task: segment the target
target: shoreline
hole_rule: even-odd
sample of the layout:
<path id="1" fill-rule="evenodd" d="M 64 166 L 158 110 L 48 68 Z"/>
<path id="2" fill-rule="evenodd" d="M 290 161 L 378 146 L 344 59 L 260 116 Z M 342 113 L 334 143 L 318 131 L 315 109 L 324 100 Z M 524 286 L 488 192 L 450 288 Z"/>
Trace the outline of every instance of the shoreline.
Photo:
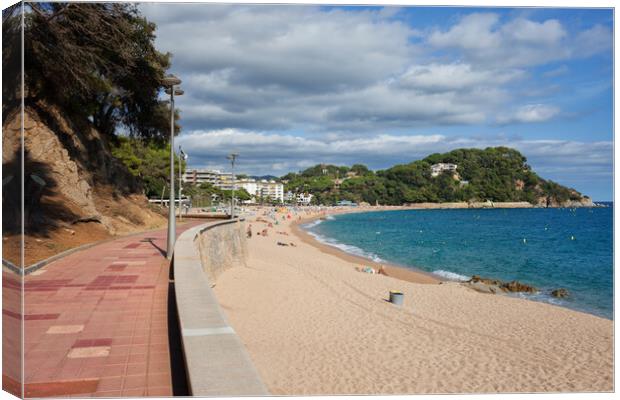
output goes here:
<path id="1" fill-rule="evenodd" d="M 304 234 L 299 225 L 327 215 L 352 211 L 381 211 L 312 208 L 291 210 L 262 208 L 246 218 L 254 233 L 247 241 L 247 259 L 245 265 L 229 269 L 219 276 L 213 291 L 227 318 L 247 350 L 263 381 L 273 395 L 403 394 L 551 392 L 608 392 L 613 390 L 613 321 L 566 308 L 510 296 L 491 296 L 450 281 L 439 284 L 419 283 L 422 274 L 413 275 L 417 279 L 404 279 L 392 273 L 388 276 L 357 272 L 359 265 L 372 265 L 369 261 L 328 245 L 321 245 L 308 234 Z M 404 303 L 400 306 L 389 303 L 389 293 L 394 289 L 404 294 Z"/>
<path id="2" fill-rule="evenodd" d="M 347 209 L 343 208 L 331 210 L 323 210 L 316 214 L 290 223 L 291 232 L 305 243 L 314 247 L 323 253 L 335 256 L 344 261 L 369 266 L 376 270 L 382 266 L 386 269 L 386 276 L 411 283 L 432 284 L 450 283 L 463 284 L 463 281 L 455 280 L 429 272 L 413 266 L 407 266 L 397 265 L 388 261 L 382 262 L 377 262 L 369 258 L 350 253 L 337 247 L 320 241 L 300 226 L 324 218 L 329 215 L 336 215 L 370 212 L 414 210 L 458 209 L 460 208 L 410 208 L 406 206 L 384 206 L 372 207 L 366 208 L 354 207 Z M 604 316 L 597 313 L 581 309 L 573 308 L 547 301 L 539 300 L 521 296 L 517 293 L 493 292 L 493 295 L 517 298 L 532 302 L 545 304 L 604 319 L 614 322 L 613 317 Z M 482 290 L 466 285 L 462 286 L 481 293 L 489 294 L 489 290 Z M 524 208 L 522 207 L 496 207 L 500 208 Z M 494 279 L 491 275 L 485 278 Z M 428 203 L 436 205 L 442 203 Z M 469 208 L 473 210 L 482 208 Z M 501 203 L 505 205 L 510 203 Z"/>
<path id="3" fill-rule="evenodd" d="M 440 276 L 412 267 L 398 266 L 388 262 L 381 263 L 361 256 L 352 254 L 331 245 L 320 242 L 308 232 L 301 227 L 302 224 L 306 224 L 321 218 L 321 214 L 316 216 L 292 222 L 290 226 L 293 234 L 303 242 L 312 246 L 324 253 L 336 256 L 342 260 L 356 264 L 367 265 L 376 270 L 382 266 L 385 268 L 385 275 L 397 279 L 413 283 L 430 284 L 439 284 L 442 280 Z M 349 212 L 340 212 L 339 214 L 344 214 Z M 336 213 L 331 213 L 327 215 L 333 215 Z"/>

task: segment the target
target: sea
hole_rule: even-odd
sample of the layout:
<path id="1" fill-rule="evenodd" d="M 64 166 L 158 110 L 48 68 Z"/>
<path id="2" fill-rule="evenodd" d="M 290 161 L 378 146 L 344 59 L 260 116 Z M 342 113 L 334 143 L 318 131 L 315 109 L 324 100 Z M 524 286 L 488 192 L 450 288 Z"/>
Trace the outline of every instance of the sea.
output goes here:
<path id="1" fill-rule="evenodd" d="M 593 208 L 472 209 L 416 210 L 383 211 L 335 215 L 301 226 L 319 241 L 353 254 L 377 261 L 430 272 L 447 280 L 464 281 L 475 275 L 508 281 L 515 280 L 534 286 L 540 291 L 535 294 L 513 294 L 533 300 L 550 303 L 613 320 L 613 203 L 601 203 L 607 207 Z M 569 297 L 561 299 L 551 296 L 550 291 L 563 287 L 569 291 Z"/>

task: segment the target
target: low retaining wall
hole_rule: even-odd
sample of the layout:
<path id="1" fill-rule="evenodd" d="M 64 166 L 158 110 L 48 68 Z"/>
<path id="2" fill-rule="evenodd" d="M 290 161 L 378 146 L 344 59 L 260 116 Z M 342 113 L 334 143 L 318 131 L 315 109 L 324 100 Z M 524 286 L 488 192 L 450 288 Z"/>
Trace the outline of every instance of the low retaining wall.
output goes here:
<path id="1" fill-rule="evenodd" d="M 211 288 L 219 275 L 227 269 L 245 264 L 246 248 L 244 223 L 240 220 L 228 220 L 208 223 L 188 230 L 179 236 L 175 245 L 174 260 L 175 293 L 178 311 L 180 330 L 191 396 L 224 396 L 267 395 L 268 393 L 242 343 L 232 328 L 228 324 Z"/>
<path id="2" fill-rule="evenodd" d="M 233 221 L 228 220 L 224 223 L 218 223 L 203 228 L 199 234 L 195 236 L 194 242 L 198 249 L 201 261 L 202 268 L 207 277 L 210 282 L 215 283 L 220 274 L 231 267 L 245 266 L 247 254 L 247 246 L 245 234 L 245 223 L 239 220 L 235 223 L 229 223 Z"/>

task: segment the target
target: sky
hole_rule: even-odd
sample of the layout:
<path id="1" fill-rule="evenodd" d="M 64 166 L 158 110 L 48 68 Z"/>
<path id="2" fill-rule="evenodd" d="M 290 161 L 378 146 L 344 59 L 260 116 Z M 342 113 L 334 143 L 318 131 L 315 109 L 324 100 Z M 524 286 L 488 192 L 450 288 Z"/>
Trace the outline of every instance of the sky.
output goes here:
<path id="1" fill-rule="evenodd" d="M 349 6 L 172 4 L 149 3 L 140 5 L 142 13 L 157 26 L 156 48 L 172 54 L 171 72 L 181 78 L 185 94 L 175 100 L 181 112 L 182 131 L 177 141 L 188 155 L 189 168 L 229 169 L 225 155 L 232 152 L 240 153 L 235 170 L 252 175 L 282 175 L 320 163 L 343 165 L 362 163 L 375 170 L 420 159 L 432 153 L 462 148 L 508 146 L 520 150 L 538 175 L 574 188 L 598 201 L 613 199 L 613 12 L 609 9 L 422 7 L 363 7 Z"/>

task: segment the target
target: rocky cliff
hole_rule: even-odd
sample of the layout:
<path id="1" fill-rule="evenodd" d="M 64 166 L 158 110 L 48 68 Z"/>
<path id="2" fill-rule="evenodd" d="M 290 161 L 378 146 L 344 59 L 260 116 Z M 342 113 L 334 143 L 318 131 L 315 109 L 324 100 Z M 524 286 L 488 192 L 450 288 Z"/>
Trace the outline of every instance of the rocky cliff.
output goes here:
<path id="1" fill-rule="evenodd" d="M 24 212 L 27 252 L 29 244 L 32 252 L 53 253 L 77 243 L 110 236 L 119 235 L 161 226 L 165 223 L 164 217 L 149 206 L 146 197 L 141 194 L 140 184 L 111 154 L 107 137 L 102 136 L 88 121 L 75 122 L 65 116 L 56 108 L 42 104 L 26 107 L 24 119 Z M 6 245 L 11 248 L 6 238 L 19 232 L 20 176 L 21 167 L 20 144 L 20 112 L 14 112 L 6 118 L 3 128 L 3 230 Z M 62 236 L 73 236 L 68 245 Z"/>
<path id="2" fill-rule="evenodd" d="M 557 207 L 570 208 L 589 207 L 593 207 L 595 206 L 590 197 L 584 196 L 573 190 L 572 193 L 576 199 L 570 199 L 563 201 L 558 201 L 557 199 L 550 196 L 540 196 L 537 200 L 536 206 L 540 207 L 550 207 L 552 208 Z"/>

